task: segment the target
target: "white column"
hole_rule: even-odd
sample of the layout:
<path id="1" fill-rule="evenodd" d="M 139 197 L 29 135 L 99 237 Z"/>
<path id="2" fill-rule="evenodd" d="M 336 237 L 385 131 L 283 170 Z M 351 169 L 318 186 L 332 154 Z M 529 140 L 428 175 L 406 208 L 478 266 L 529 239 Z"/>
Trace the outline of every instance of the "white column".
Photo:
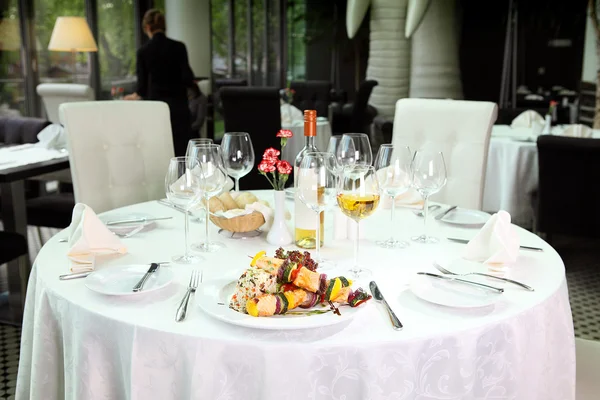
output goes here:
<path id="1" fill-rule="evenodd" d="M 170 38 L 183 42 L 187 48 L 190 66 L 196 76 L 205 76 L 210 77 L 211 73 L 211 53 L 210 20 L 210 0 L 165 0 L 165 11 L 167 34 Z"/>

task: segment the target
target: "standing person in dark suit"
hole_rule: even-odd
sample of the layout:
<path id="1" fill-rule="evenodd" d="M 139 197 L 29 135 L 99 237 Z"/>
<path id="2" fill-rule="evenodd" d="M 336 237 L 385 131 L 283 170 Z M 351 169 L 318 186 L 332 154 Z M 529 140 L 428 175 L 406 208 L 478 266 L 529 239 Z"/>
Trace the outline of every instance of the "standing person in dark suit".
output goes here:
<path id="1" fill-rule="evenodd" d="M 188 141 L 193 137 L 188 100 L 187 89 L 194 86 L 193 73 L 189 65 L 186 47 L 183 43 L 167 38 L 165 34 L 165 17 L 161 12 L 152 8 L 145 13 L 142 23 L 143 29 L 150 40 L 137 51 L 137 91 L 125 97 L 126 100 L 139 100 L 144 99 L 162 101 L 168 104 L 170 111 L 170 116 L 174 146 L 175 156 L 185 156 Z"/>

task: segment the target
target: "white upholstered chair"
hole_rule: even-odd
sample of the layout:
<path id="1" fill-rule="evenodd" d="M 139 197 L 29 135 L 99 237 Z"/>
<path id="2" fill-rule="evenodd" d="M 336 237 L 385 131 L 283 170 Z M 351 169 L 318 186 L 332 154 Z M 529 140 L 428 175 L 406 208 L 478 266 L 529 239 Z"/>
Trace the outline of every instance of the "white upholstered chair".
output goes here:
<path id="1" fill-rule="evenodd" d="M 576 400 L 594 400 L 599 398 L 600 388 L 600 376 L 599 372 L 600 364 L 600 342 L 577 338 L 575 339 L 576 347 Z"/>
<path id="2" fill-rule="evenodd" d="M 433 200 L 466 208 L 475 209 L 482 209 L 483 192 L 489 143 L 492 128 L 497 116 L 497 107 L 495 103 L 451 100 L 415 99 L 407 98 L 399 100 L 396 104 L 392 143 L 398 145 L 408 145 L 413 152 L 420 149 L 429 149 L 443 152 L 447 170 L 448 180 L 446 186 L 432 197 Z"/>
<path id="3" fill-rule="evenodd" d="M 164 179 L 170 160 L 174 155 L 169 110 L 166 103 L 151 101 L 99 101 L 95 102 L 68 103 L 60 106 L 60 119 L 65 128 L 69 153 L 69 158 L 76 202 L 86 203 L 97 212 L 101 212 L 136 203 L 159 199 L 165 197 Z"/>
<path id="4" fill-rule="evenodd" d="M 54 123 L 59 123 L 59 106 L 64 103 L 75 102 L 91 101 L 95 99 L 94 91 L 90 86 L 82 84 L 45 83 L 37 86 L 36 90 L 39 96 L 42 98 L 48 120 Z"/>

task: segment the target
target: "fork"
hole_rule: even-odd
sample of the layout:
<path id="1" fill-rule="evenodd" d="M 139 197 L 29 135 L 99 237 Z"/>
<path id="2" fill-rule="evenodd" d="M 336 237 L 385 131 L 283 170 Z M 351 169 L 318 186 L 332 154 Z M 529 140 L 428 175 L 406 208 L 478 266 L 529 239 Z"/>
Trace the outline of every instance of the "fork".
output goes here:
<path id="1" fill-rule="evenodd" d="M 474 272 L 460 274 L 452 272 L 444 268 L 438 264 L 434 262 L 434 267 L 444 274 L 458 276 L 463 276 L 474 275 L 486 277 L 495 279 L 501 281 L 507 282 L 521 287 L 529 291 L 535 291 L 532 287 L 520 282 L 506 278 L 500 277 L 494 275 L 482 273 Z"/>
<path id="2" fill-rule="evenodd" d="M 117 236 L 123 238 L 129 238 L 136 234 L 145 228 L 147 226 L 144 224 L 142 224 L 126 234 L 122 233 L 112 232 Z"/>
<path id="3" fill-rule="evenodd" d="M 202 272 L 198 272 L 197 270 L 193 270 L 190 279 L 187 289 L 186 293 L 183 298 L 177 310 L 176 315 L 176 322 L 180 322 L 184 320 L 186 316 L 187 308 L 189 300 L 191 294 L 195 292 L 197 288 L 199 283 L 202 283 Z"/>

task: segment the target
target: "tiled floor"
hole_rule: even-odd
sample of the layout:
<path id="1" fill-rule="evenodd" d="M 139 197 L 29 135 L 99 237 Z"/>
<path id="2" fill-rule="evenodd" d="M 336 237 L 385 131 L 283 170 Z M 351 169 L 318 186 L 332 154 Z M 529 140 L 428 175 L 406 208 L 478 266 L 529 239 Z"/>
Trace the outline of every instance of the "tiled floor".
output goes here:
<path id="1" fill-rule="evenodd" d="M 567 278 L 576 336 L 586 339 L 600 341 L 600 243 L 591 241 L 584 241 L 569 239 L 562 239 L 552 243 L 564 260 L 567 270 Z M 19 358 L 20 328 L 0 325 L 0 400 L 14 399 L 18 362 Z"/>

